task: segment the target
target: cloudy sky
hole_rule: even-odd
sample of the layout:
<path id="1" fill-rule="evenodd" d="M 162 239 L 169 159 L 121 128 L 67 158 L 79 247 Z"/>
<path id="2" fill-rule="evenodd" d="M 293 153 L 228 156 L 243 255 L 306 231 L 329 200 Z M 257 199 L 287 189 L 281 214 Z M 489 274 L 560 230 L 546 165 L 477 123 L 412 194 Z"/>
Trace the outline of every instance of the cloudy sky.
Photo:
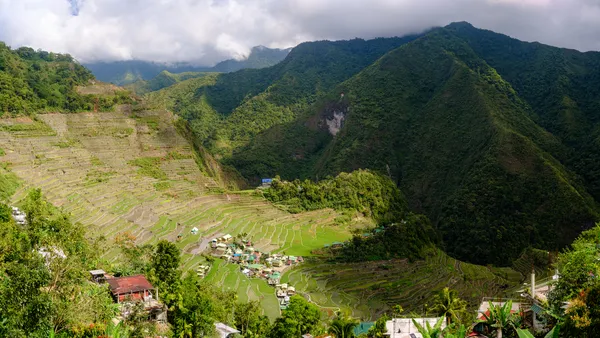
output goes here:
<path id="1" fill-rule="evenodd" d="M 58 52 L 68 52 L 81 61 L 141 59 L 166 62 L 187 61 L 208 65 L 229 57 L 239 58 L 247 54 L 252 46 L 289 47 L 308 40 L 362 38 L 403 35 L 456 21 L 468 21 L 477 27 L 486 28 L 522 39 L 582 50 L 600 50 L 600 0 L 0 0 L 0 39 L 14 47 L 25 45 Z"/>

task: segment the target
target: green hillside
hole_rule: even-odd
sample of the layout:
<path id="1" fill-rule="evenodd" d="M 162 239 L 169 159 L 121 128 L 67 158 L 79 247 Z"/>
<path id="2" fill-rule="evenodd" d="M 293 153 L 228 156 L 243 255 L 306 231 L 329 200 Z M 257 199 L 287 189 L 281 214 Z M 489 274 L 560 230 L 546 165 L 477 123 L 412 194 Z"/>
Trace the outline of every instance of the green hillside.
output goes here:
<path id="1" fill-rule="evenodd" d="M 146 93 L 160 90 L 160 89 L 168 87 L 185 80 L 195 78 L 202 77 L 207 75 L 207 73 L 199 72 L 170 73 L 169 71 L 165 70 L 160 73 L 155 77 L 149 80 L 140 80 L 130 84 L 129 84 L 124 87 L 132 90 L 135 94 L 141 95 Z"/>
<path id="2" fill-rule="evenodd" d="M 40 110 L 53 111 L 79 111 L 93 108 L 93 100 L 88 97 L 83 97 L 77 93 L 77 86 L 86 84 L 94 77 L 89 71 L 80 65 L 69 55 L 58 54 L 42 51 L 36 51 L 25 46 L 15 50 L 0 42 L 0 116 L 7 114 L 32 114 Z"/>
<path id="3" fill-rule="evenodd" d="M 301 44 L 293 49 L 285 60 L 274 66 L 262 69 L 246 69 L 231 73 L 218 75 L 214 83 L 210 82 L 187 80 L 188 84 L 164 89 L 148 95 L 149 102 L 156 102 L 155 96 L 170 96 L 177 105 L 172 104 L 167 106 L 189 121 L 200 142 L 226 164 L 234 151 L 244 146 L 259 133 L 282 124 L 292 122 L 321 95 L 333 88 L 336 84 L 349 78 L 390 50 L 415 39 L 415 35 L 402 38 L 392 38 L 368 40 L 356 39 L 348 41 L 321 41 Z M 245 168 L 238 167 L 242 172 Z"/>
<path id="4" fill-rule="evenodd" d="M 295 48 L 284 61 L 274 67 L 222 75 L 194 90 L 193 100 L 169 107 L 190 121 L 199 141 L 223 163 L 231 165 L 252 183 L 263 177 L 279 175 L 284 179 L 317 178 L 368 167 L 392 177 L 406 196 L 412 210 L 427 215 L 441 234 L 448 252 L 456 257 L 477 263 L 511 264 L 529 245 L 552 251 L 564 247 L 582 230 L 591 226 L 598 217 L 595 188 L 596 174 L 594 121 L 596 53 L 581 53 L 537 44 L 526 43 L 460 23 L 434 30 L 417 39 L 328 42 L 305 43 Z M 545 99 L 557 92 L 558 85 L 566 95 Z M 179 87 L 175 86 L 162 91 L 175 93 Z M 192 107 L 201 114 L 188 114 Z"/>
<path id="5" fill-rule="evenodd" d="M 511 84 L 520 97 L 527 102 L 535 113 L 539 124 L 558 137 L 563 143 L 572 149 L 565 157 L 565 161 L 570 168 L 583 178 L 589 191 L 596 199 L 600 198 L 600 149 L 598 144 L 600 116 L 598 112 L 600 107 L 600 53 L 594 52 L 582 53 L 574 50 L 557 48 L 537 43 L 525 43 L 507 36 L 489 31 L 477 29 L 466 23 L 457 23 L 449 26 L 448 30 L 465 40 L 473 50 Z"/>
<path id="6" fill-rule="evenodd" d="M 576 236 L 579 229 L 596 218 L 595 202 L 575 176 L 552 155 L 565 153 L 563 147 L 557 139 L 540 127 L 531 119 L 528 107 L 517 95 L 509 84 L 484 62 L 461 40 L 444 30 L 438 30 L 417 41 L 390 53 L 339 87 L 338 91 L 346 93 L 342 103 L 349 107 L 343 127 L 319 158 L 313 171 L 322 174 L 363 167 L 369 167 L 384 171 L 388 168 L 396 179 L 415 210 L 424 212 L 432 218 L 442 233 L 450 253 L 473 262 L 502 264 L 513 261 L 529 244 L 553 250 L 566 245 Z M 320 114 L 332 114 L 326 110 Z"/>

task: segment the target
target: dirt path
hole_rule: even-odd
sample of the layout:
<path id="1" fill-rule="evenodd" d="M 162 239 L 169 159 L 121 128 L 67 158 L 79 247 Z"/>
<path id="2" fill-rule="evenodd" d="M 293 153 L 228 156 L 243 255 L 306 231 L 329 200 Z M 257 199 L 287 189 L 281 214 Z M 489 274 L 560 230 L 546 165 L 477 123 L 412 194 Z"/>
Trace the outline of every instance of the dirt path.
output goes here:
<path id="1" fill-rule="evenodd" d="M 198 246 L 194 248 L 189 252 L 192 254 L 199 254 L 206 250 L 208 247 L 210 242 L 213 238 L 217 238 L 222 236 L 225 234 L 218 232 L 217 232 L 210 235 L 202 237 L 202 240 Z"/>

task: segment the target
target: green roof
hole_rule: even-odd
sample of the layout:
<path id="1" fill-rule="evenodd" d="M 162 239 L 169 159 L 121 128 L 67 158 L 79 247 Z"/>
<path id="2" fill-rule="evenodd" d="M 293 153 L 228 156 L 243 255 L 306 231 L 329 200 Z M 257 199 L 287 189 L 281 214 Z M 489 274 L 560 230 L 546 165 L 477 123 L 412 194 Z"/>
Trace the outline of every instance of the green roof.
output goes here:
<path id="1" fill-rule="evenodd" d="M 543 308 L 536 304 L 532 304 L 531 309 L 531 310 L 537 314 L 543 314 L 544 310 Z"/>

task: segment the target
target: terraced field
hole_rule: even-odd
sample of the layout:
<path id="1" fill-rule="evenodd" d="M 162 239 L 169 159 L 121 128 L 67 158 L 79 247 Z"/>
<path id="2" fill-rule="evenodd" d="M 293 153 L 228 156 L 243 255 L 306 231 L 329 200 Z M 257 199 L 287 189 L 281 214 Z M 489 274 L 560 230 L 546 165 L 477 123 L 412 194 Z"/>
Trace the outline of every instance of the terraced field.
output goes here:
<path id="1" fill-rule="evenodd" d="M 341 308 L 351 311 L 354 316 L 365 319 L 373 319 L 373 315 L 388 311 L 394 304 L 400 304 L 407 312 L 414 311 L 420 314 L 426 312 L 427 304 L 432 304 L 433 290 L 439 290 L 447 286 L 455 290 L 474 307 L 478 305 L 483 296 L 496 296 L 519 283 L 523 276 L 513 270 L 504 268 L 489 268 L 457 261 L 439 250 L 432 250 L 425 260 L 410 262 L 406 260 L 397 260 L 355 263 L 335 264 L 314 260 L 284 274 L 281 281 L 297 285 L 298 291 L 323 308 L 329 309 L 332 313 Z"/>
<path id="2" fill-rule="evenodd" d="M 248 233 L 258 249 L 264 251 L 282 251 L 294 255 L 306 255 L 325 244 L 350 238 L 350 228 L 335 225 L 334 219 L 339 215 L 332 210 L 323 210 L 295 215 L 279 210 L 265 201 L 250 194 L 214 193 L 217 183 L 198 169 L 194 153 L 186 139 L 179 135 L 172 123 L 175 117 L 167 111 L 132 112 L 124 107 L 117 112 L 39 115 L 37 121 L 26 118 L 0 120 L 0 142 L 4 153 L 0 159 L 21 180 L 22 186 L 13 197 L 16 202 L 23 197 L 29 188 L 39 187 L 50 201 L 72 215 L 72 219 L 87 226 L 91 235 L 104 237 L 111 242 L 117 234 L 128 231 L 136 237 L 138 243 L 154 243 L 161 239 L 175 240 L 181 235 L 178 244 L 184 252 L 184 268 L 193 269 L 201 259 L 199 255 L 206 246 L 207 240 L 219 234 Z M 272 290 L 263 282 L 246 280 L 239 272 L 234 273 L 235 265 L 227 266 L 220 264 L 211 272 L 224 278 L 210 277 L 223 287 L 239 290 L 240 298 L 260 299 L 265 304 L 276 301 Z M 114 260 L 119 251 L 113 249 L 106 252 L 105 258 Z M 194 226 L 201 230 L 195 236 L 189 232 Z"/>
<path id="3" fill-rule="evenodd" d="M 20 200 L 29 188 L 39 187 L 50 201 L 72 215 L 72 219 L 87 226 L 91 236 L 103 236 L 110 242 L 120 233 L 129 232 L 135 236 L 138 243 L 154 243 L 161 239 L 176 240 L 183 252 L 183 269 L 192 271 L 205 259 L 199 254 L 208 246 L 208 240 L 220 234 L 248 233 L 259 250 L 306 256 L 313 250 L 327 244 L 349 238 L 351 227 L 370 225 L 370 220 L 356 221 L 352 226 L 337 226 L 334 219 L 340 215 L 332 210 L 322 210 L 293 215 L 276 208 L 262 199 L 247 193 L 214 193 L 220 190 L 216 182 L 198 169 L 194 151 L 173 125 L 174 116 L 167 111 L 134 112 L 124 107 L 117 112 L 40 115 L 36 121 L 26 118 L 0 120 L 0 163 L 20 179 L 21 186 L 13 197 L 14 202 Z M 314 260 L 284 274 L 283 281 L 291 284 L 313 302 L 332 313 L 341 307 L 351 311 L 355 316 L 365 319 L 372 318 L 394 304 L 400 304 L 406 309 L 420 312 L 432 296 L 431 291 L 450 285 L 475 304 L 483 295 L 493 296 L 514 285 L 522 277 L 511 270 L 489 269 L 459 262 L 436 250 L 427 260 L 411 263 L 401 260 L 352 264 L 329 264 Z M 240 273 L 238 266 L 217 260 L 206 278 L 225 290 L 235 290 L 240 300 L 260 300 L 266 315 L 273 318 L 279 315 L 279 307 L 272 288 L 262 280 L 249 279 Z M 119 251 L 110 245 L 104 255 L 108 261 L 116 260 Z M 197 235 L 190 234 L 193 227 L 200 229 Z"/>

